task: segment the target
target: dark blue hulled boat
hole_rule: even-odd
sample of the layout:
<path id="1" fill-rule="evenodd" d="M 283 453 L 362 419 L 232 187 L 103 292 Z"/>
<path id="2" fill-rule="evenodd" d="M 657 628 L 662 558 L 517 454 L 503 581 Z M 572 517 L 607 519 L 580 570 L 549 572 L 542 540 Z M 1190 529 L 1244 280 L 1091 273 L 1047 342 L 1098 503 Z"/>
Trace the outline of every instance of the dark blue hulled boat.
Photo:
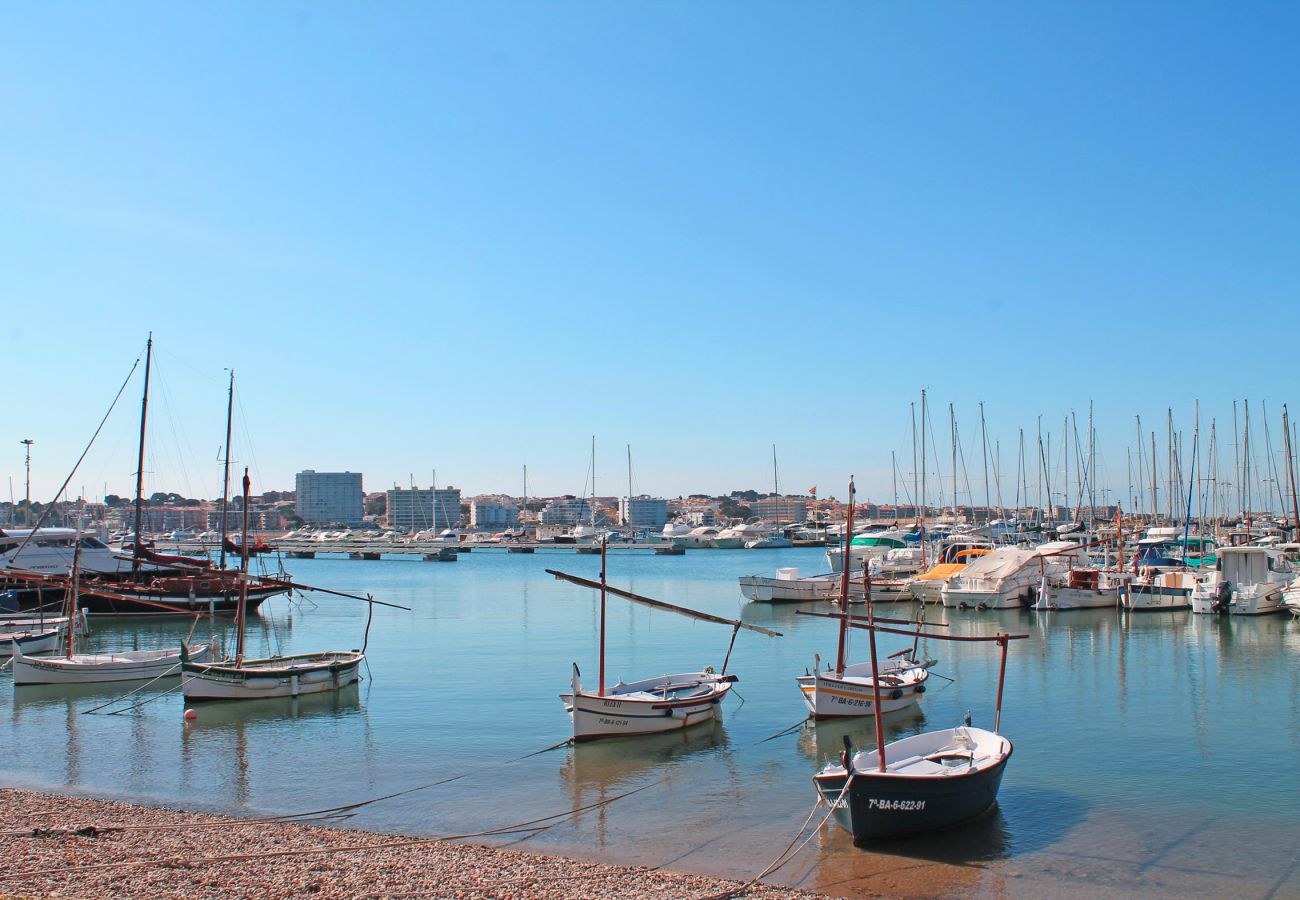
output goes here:
<path id="1" fill-rule="evenodd" d="M 843 618 L 843 625 L 868 631 L 876 708 L 880 708 L 879 667 L 875 639 L 876 631 L 942 640 L 995 642 L 1002 650 L 993 731 L 971 727 L 969 717 L 963 726 L 918 734 L 885 744 L 882 716 L 876 716 L 876 749 L 854 752 L 848 737 L 838 763 L 830 763 L 814 776 L 815 789 L 842 826 L 852 834 L 855 845 L 949 827 L 979 815 L 994 805 L 1005 768 L 1014 750 L 1010 741 L 998 733 L 1009 642 L 1026 636 L 999 633 L 993 636 L 954 635 L 912 630 L 890 627 L 876 617 L 869 600 L 867 620 Z"/>
<path id="2" fill-rule="evenodd" d="M 858 845 L 888 838 L 899 837 L 951 826 L 980 815 L 994 805 L 1004 770 L 1013 750 L 1011 742 L 997 733 L 967 726 L 919 734 L 887 744 L 885 771 L 880 771 L 878 750 L 853 752 L 846 737 L 846 750 L 838 764 L 830 764 L 814 777 L 816 790 Z"/>

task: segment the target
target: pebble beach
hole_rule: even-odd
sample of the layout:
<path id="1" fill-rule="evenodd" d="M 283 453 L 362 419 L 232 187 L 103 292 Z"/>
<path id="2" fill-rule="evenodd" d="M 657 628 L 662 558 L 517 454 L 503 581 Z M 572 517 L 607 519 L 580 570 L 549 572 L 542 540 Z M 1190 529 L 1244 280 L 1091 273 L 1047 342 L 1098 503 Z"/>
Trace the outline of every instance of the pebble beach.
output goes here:
<path id="1" fill-rule="evenodd" d="M 821 896 L 786 888 L 721 880 L 703 875 L 638 867 L 614 866 L 441 839 L 419 839 L 294 822 L 243 819 L 24 790 L 0 789 L 0 801 L 11 812 L 0 851 L 0 897 L 141 898 L 441 897 L 454 898 L 662 898 L 666 900 L 734 896 L 768 900 Z"/>

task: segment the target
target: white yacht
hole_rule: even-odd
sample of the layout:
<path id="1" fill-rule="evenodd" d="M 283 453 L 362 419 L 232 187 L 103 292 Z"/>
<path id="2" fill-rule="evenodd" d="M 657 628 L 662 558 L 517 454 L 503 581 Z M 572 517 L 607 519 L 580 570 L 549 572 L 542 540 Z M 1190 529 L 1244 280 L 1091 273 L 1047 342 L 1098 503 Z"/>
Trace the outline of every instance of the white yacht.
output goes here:
<path id="1" fill-rule="evenodd" d="M 1200 614 L 1262 615 L 1282 612 L 1288 608 L 1284 594 L 1296 574 L 1283 551 L 1273 547 L 1239 546 L 1219 548 L 1217 566 L 1197 583 L 1191 594 L 1192 612 Z"/>
<path id="2" fill-rule="evenodd" d="M 0 529 L 0 569 L 13 569 L 44 574 L 66 575 L 71 569 L 77 544 L 81 547 L 79 566 L 82 572 L 88 574 L 115 574 L 132 572 L 131 554 L 116 551 L 100 540 L 71 528 L 42 528 L 35 531 L 28 529 Z M 139 568 L 148 571 L 162 571 L 168 567 L 141 561 Z"/>
<path id="3" fill-rule="evenodd" d="M 748 542 L 760 540 L 768 536 L 770 529 L 760 523 L 747 523 L 727 527 L 718 532 L 712 543 L 713 547 L 717 549 L 737 549 L 744 548 Z"/>

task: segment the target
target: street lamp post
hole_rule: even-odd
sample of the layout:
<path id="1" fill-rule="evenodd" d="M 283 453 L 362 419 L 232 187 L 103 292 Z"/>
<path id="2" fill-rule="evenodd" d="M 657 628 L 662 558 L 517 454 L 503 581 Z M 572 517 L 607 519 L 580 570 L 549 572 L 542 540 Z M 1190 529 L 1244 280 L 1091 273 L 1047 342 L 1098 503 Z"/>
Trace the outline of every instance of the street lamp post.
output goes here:
<path id="1" fill-rule="evenodd" d="M 32 516 L 30 494 L 30 483 L 31 465 L 30 461 L 31 453 L 31 447 L 34 442 L 32 439 L 23 439 L 21 442 L 25 447 L 26 491 L 25 496 L 25 520 L 30 529 L 32 522 Z"/>

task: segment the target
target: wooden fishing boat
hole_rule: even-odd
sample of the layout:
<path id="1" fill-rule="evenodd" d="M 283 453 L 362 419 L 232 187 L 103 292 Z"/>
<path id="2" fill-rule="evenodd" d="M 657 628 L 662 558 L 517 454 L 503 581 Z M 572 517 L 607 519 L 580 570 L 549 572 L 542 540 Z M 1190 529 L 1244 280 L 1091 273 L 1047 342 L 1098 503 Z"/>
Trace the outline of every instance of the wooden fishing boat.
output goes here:
<path id="1" fill-rule="evenodd" d="M 848 738 L 839 764 L 828 766 L 814 777 L 816 789 L 825 802 L 833 806 L 835 818 L 851 834 L 856 845 L 948 827 L 978 816 L 994 805 L 1004 771 L 1013 751 L 1011 741 L 996 733 L 966 725 L 924 733 L 895 741 L 885 747 L 886 758 L 877 750 L 853 753 Z"/>
<path id="2" fill-rule="evenodd" d="M 15 684 L 84 684 L 144 680 L 181 676 L 182 648 L 165 648 L 153 650 L 129 651 L 91 654 L 80 653 L 69 656 L 33 657 L 21 650 L 13 656 L 13 674 Z M 201 662 L 209 660 L 213 654 L 212 645 L 205 644 L 189 653 L 190 660 Z"/>
<path id="3" fill-rule="evenodd" d="M 574 663 L 570 692 L 559 695 L 572 719 L 574 741 L 586 741 L 603 737 L 643 735 L 679 730 L 721 718 L 721 704 L 738 677 L 725 673 L 735 639 L 741 628 L 777 638 L 780 633 L 736 620 L 731 620 L 646 597 L 608 585 L 606 577 L 607 542 L 602 540 L 600 580 L 594 581 L 549 569 L 547 573 L 559 579 L 600 591 L 599 684 L 595 691 L 583 688 L 579 667 Z M 670 674 L 628 683 L 620 682 L 612 686 L 606 686 L 605 610 L 607 594 L 612 594 L 652 608 L 676 613 L 697 620 L 732 626 L 732 639 L 719 672 L 707 665 L 702 671 Z"/>
<path id="4" fill-rule="evenodd" d="M 838 763 L 830 763 L 813 777 L 815 790 L 857 844 L 929 831 L 954 825 L 982 814 L 995 803 L 1003 774 L 1014 749 L 1010 740 L 999 733 L 1008 644 L 1027 635 L 963 636 L 900 630 L 886 626 L 869 614 L 866 622 L 853 622 L 853 627 L 868 630 L 873 675 L 880 675 L 874 639 L 877 631 L 946 640 L 996 642 L 1002 650 L 993 730 L 972 728 L 969 717 L 962 726 L 919 734 L 885 744 L 882 717 L 876 716 L 876 749 L 855 752 L 848 737 Z M 881 686 L 876 677 L 876 706 L 881 704 Z"/>
<path id="5" fill-rule="evenodd" d="M 15 648 L 12 664 L 14 684 L 83 684 L 143 680 L 180 675 L 181 659 L 184 647 L 88 654 L 76 652 L 77 636 L 85 631 L 85 617 L 76 615 L 80 571 L 79 550 L 74 554 L 73 569 L 66 595 L 64 615 L 59 618 L 70 625 L 65 629 L 64 652 L 61 656 L 34 657 L 24 648 Z M 191 655 L 203 662 L 213 655 L 213 647 L 205 645 Z"/>
<path id="6" fill-rule="evenodd" d="M 244 659 L 247 607 L 247 573 L 250 554 L 241 555 L 241 586 L 235 619 L 236 629 L 236 654 L 232 660 L 206 664 L 190 658 L 187 650 L 182 652 L 182 691 L 187 701 L 255 699 L 273 697 L 296 697 L 301 695 L 336 691 L 359 680 L 359 668 L 365 657 L 363 651 L 330 651 L 253 659 Z M 250 480 L 246 468 L 243 480 L 243 534 L 247 541 Z"/>
<path id="7" fill-rule="evenodd" d="M 838 652 L 835 665 L 822 670 L 819 657 L 815 660 L 813 670 L 796 679 L 802 699 L 810 715 L 815 718 L 876 715 L 878 711 L 887 713 L 911 706 L 926 689 L 925 683 L 929 675 L 928 668 L 914 660 L 915 647 L 895 653 L 886 666 L 877 666 L 874 662 L 848 666 L 846 660 L 847 630 L 853 618 L 848 611 L 850 602 L 850 574 L 847 569 L 840 573 L 839 613 L 829 616 L 839 620 Z M 868 567 L 862 570 L 861 596 L 868 598 L 867 609 L 872 609 L 875 601 L 873 581 Z M 851 481 L 845 535 L 853 535 L 855 487 Z"/>

